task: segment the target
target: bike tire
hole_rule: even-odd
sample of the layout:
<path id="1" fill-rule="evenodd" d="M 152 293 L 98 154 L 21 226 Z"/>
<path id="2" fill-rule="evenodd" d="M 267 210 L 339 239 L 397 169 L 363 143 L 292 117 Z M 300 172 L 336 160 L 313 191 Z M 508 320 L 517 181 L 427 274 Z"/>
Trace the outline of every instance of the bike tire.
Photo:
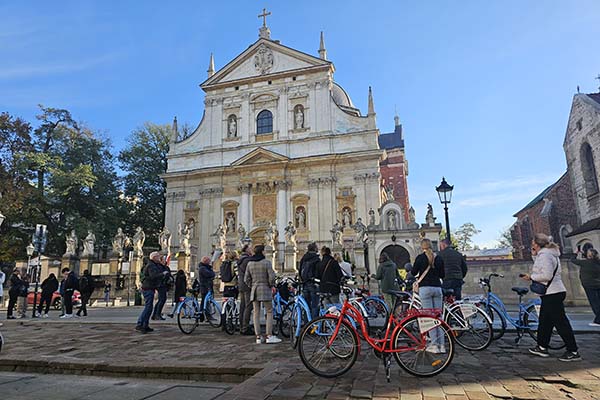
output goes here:
<path id="1" fill-rule="evenodd" d="M 539 317 L 534 305 L 530 305 L 526 310 L 526 312 L 523 316 L 523 324 L 528 327 L 527 331 L 532 339 L 537 343 L 537 324 L 539 324 Z M 567 346 L 554 328 L 552 334 L 548 348 L 554 350 L 559 350 Z M 529 326 L 531 323 L 536 325 L 535 329 Z M 535 317 L 535 321 L 533 320 Z"/>
<path id="2" fill-rule="evenodd" d="M 224 325 L 224 329 L 227 334 L 232 335 L 234 334 L 236 329 L 235 318 L 235 311 L 234 309 L 228 301 L 225 305 L 223 312 L 225 318 Z"/>
<path id="3" fill-rule="evenodd" d="M 1 353 L 4 343 L 4 339 L 2 334 L 0 331 L 0 351 Z"/>
<path id="4" fill-rule="evenodd" d="M 283 307 L 282 313 L 278 321 L 278 330 L 281 335 L 286 338 L 290 338 L 290 324 L 291 320 L 292 310 L 294 303 L 289 303 Z"/>
<path id="5" fill-rule="evenodd" d="M 191 334 L 196 328 L 199 325 L 197 315 L 199 315 L 199 311 L 194 303 L 190 302 L 184 302 L 179 309 L 179 311 L 177 314 L 177 323 L 179 328 L 182 333 L 187 334 Z"/>
<path id="6" fill-rule="evenodd" d="M 458 345 L 468 350 L 475 351 L 479 351 L 483 350 L 489 346 L 493 340 L 493 329 L 492 324 L 485 312 L 473 304 L 465 303 L 451 306 L 446 315 L 446 322 L 454 332 L 455 339 Z M 471 309 L 472 314 L 468 317 L 464 317 L 465 313 L 463 311 L 465 306 Z"/>
<path id="7" fill-rule="evenodd" d="M 322 316 L 311 321 L 305 325 L 300 334 L 298 341 L 298 349 L 301 360 L 307 369 L 317 376 L 328 378 L 333 378 L 342 375 L 352 368 L 358 356 L 358 350 L 359 340 L 355 331 L 347 321 L 342 319 L 339 331 L 331 346 L 328 345 L 329 339 L 333 334 L 340 318 L 332 316 Z"/>
<path id="8" fill-rule="evenodd" d="M 492 323 L 493 333 L 493 340 L 497 340 L 503 337 L 503 336 L 506 331 L 507 326 L 507 322 L 503 315 L 500 312 L 496 306 L 491 304 L 489 305 L 484 305 L 484 311 L 486 311 Z"/>
<path id="9" fill-rule="evenodd" d="M 297 305 L 293 307 L 292 312 L 290 319 L 289 330 L 289 336 L 292 348 L 296 348 L 298 344 L 298 340 L 302 327 L 308 322 L 306 314 L 301 306 Z"/>
<path id="10" fill-rule="evenodd" d="M 422 317 L 417 315 L 406 320 L 402 321 L 402 327 L 396 331 L 392 339 L 392 347 L 396 361 L 400 367 L 410 374 L 419 377 L 430 377 L 438 374 L 445 370 L 450 364 L 454 355 L 454 343 L 453 334 L 450 328 L 444 323 L 437 327 L 442 336 L 443 346 L 445 351 L 442 353 L 435 353 L 427 350 L 430 338 L 428 333 L 421 333 L 420 326 L 420 319 L 440 319 L 427 316 Z M 419 360 L 421 367 L 418 367 Z M 398 351 L 404 349 L 406 351 Z"/>
<path id="11" fill-rule="evenodd" d="M 389 312 L 387 306 L 383 300 L 374 298 L 369 298 L 364 301 L 364 306 L 368 313 L 370 319 L 375 318 L 379 318 L 386 322 L 388 321 L 389 317 Z"/>
<path id="12" fill-rule="evenodd" d="M 211 327 L 216 328 L 220 327 L 222 323 L 220 307 L 218 305 L 215 300 L 212 300 L 207 303 L 204 311 L 205 315 L 205 319 L 207 320 Z"/>

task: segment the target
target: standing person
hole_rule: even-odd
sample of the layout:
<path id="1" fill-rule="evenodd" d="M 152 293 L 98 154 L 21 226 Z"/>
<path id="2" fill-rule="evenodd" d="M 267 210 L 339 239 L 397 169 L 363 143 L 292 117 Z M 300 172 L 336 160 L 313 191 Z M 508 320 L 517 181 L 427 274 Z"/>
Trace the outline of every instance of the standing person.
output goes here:
<path id="1" fill-rule="evenodd" d="M 307 302 L 313 319 L 319 316 L 319 298 L 317 294 L 319 290 L 315 280 L 317 273 L 317 266 L 320 261 L 317 244 L 313 242 L 308 244 L 307 251 L 303 256 L 300 262 L 299 274 L 302 285 L 302 290 L 303 296 Z"/>
<path id="2" fill-rule="evenodd" d="M 13 310 L 17 302 L 19 294 L 22 290 L 24 286 L 24 282 L 21 278 L 21 272 L 19 269 L 15 268 L 10 278 L 10 282 L 11 286 L 9 290 L 9 302 L 7 312 L 7 319 L 13 319 L 17 318 L 13 315 Z"/>
<path id="3" fill-rule="evenodd" d="M 148 263 L 144 267 L 141 272 L 142 278 L 141 285 L 141 289 L 144 300 L 144 308 L 137 321 L 135 329 L 143 334 L 154 331 L 149 326 L 149 322 L 153 309 L 154 294 L 156 289 L 160 286 L 161 282 L 164 278 L 165 272 L 161 266 L 162 261 L 162 257 L 160 253 L 155 251 L 150 254 Z"/>
<path id="4" fill-rule="evenodd" d="M 340 302 L 339 295 L 341 291 L 341 281 L 343 274 L 339 264 L 331 255 L 331 251 L 329 247 L 323 246 L 321 250 L 321 260 L 317 265 L 317 273 L 316 277 L 320 280 L 319 291 L 322 293 L 330 293 L 332 296 L 328 299 L 332 304 L 336 304 Z"/>
<path id="5" fill-rule="evenodd" d="M 59 318 L 67 319 L 73 317 L 73 308 L 72 297 L 74 292 L 78 287 L 78 280 L 74 272 L 67 268 L 63 268 L 61 272 L 64 280 L 63 287 L 64 294 L 63 297 L 65 309 L 65 313 Z"/>
<path id="6" fill-rule="evenodd" d="M 445 289 L 452 289 L 456 300 L 462 300 L 462 287 L 464 283 L 464 279 L 467 273 L 467 267 L 465 259 L 463 255 L 452 247 L 450 241 L 445 239 L 440 242 L 441 250 L 438 255 L 443 260 L 444 266 L 444 276 L 442 286 Z"/>
<path id="7" fill-rule="evenodd" d="M 169 267 L 166 261 L 166 256 L 162 255 L 161 258 L 161 263 L 159 264 L 163 278 L 158 288 L 157 287 L 158 300 L 154 308 L 151 320 L 165 320 L 162 314 L 162 311 L 166 303 L 168 291 L 174 280 Z"/>
<path id="8" fill-rule="evenodd" d="M 444 263 L 441 257 L 435 256 L 432 247 L 432 242 L 428 239 L 423 239 L 421 242 L 422 253 L 417 256 L 410 272 L 418 279 L 418 294 L 423 308 L 428 309 L 441 309 L 443 305 L 443 300 L 441 284 L 441 279 L 444 278 Z M 433 329 L 430 334 L 431 344 L 427 346 L 426 351 L 434 353 L 445 353 L 446 350 L 442 341 L 441 332 L 437 329 Z"/>
<path id="9" fill-rule="evenodd" d="M 220 271 L 220 278 L 224 285 L 223 292 L 223 297 L 233 297 L 237 299 L 237 290 L 238 280 L 237 267 L 238 255 L 236 251 L 228 251 L 226 254 L 225 261 L 221 264 Z"/>
<path id="10" fill-rule="evenodd" d="M 31 278 L 26 272 L 25 267 L 21 271 L 22 281 L 23 281 L 21 290 L 18 295 L 18 314 L 19 318 L 26 318 L 28 302 L 27 304 L 27 298 L 29 290 L 29 286 Z"/>
<path id="11" fill-rule="evenodd" d="M 244 278 L 245 282 L 251 289 L 250 299 L 253 301 L 253 309 L 254 329 L 256 337 L 256 343 L 261 345 L 262 341 L 260 319 L 261 305 L 265 308 L 266 314 L 266 344 L 277 343 L 283 341 L 276 336 L 272 334 L 273 319 L 272 292 L 275 282 L 275 273 L 270 262 L 264 257 L 264 245 L 257 245 L 254 249 L 254 255 L 248 262 Z"/>
<path id="12" fill-rule="evenodd" d="M 201 300 L 201 309 L 205 308 L 204 307 L 204 299 L 209 291 L 213 291 L 213 285 L 214 279 L 216 275 L 213 269 L 211 262 L 211 258 L 207 256 L 203 256 L 199 265 L 198 270 L 198 278 Z"/>
<path id="13" fill-rule="evenodd" d="M 177 306 L 180 298 L 185 297 L 187 293 L 187 278 L 184 271 L 180 269 L 176 274 L 175 279 L 174 288 L 173 303 L 173 307 L 172 312 L 168 316 L 173 319 L 174 313 Z"/>
<path id="14" fill-rule="evenodd" d="M 42 293 L 41 291 L 40 301 L 37 312 L 38 317 L 48 318 L 48 312 L 51 305 L 53 293 L 57 291 L 59 287 L 59 283 L 55 275 L 52 273 L 41 283 Z M 42 310 L 45 304 L 44 314 L 42 316 Z"/>
<path id="15" fill-rule="evenodd" d="M 5 282 L 6 276 L 6 275 L 0 268 L 0 304 L 3 304 L 4 302 L 4 289 L 3 287 Z"/>
<path id="16" fill-rule="evenodd" d="M 560 251 L 558 245 L 552 242 L 550 237 L 544 234 L 539 233 L 534 236 L 531 248 L 534 261 L 530 274 L 521 274 L 523 280 L 539 282 L 547 287 L 545 294 L 540 296 L 541 300 L 541 307 L 539 315 L 537 346 L 529 349 L 530 353 L 542 357 L 549 357 L 548 349 L 554 327 L 566 345 L 566 351 L 558 360 L 563 361 L 577 361 L 581 360 L 573 331 L 565 312 L 564 303 L 566 295 L 566 289 L 562 281 L 561 274 Z"/>
<path id="17" fill-rule="evenodd" d="M 108 307 L 110 299 L 111 284 L 109 281 L 105 281 L 104 292 L 104 296 L 105 306 Z"/>
<path id="18" fill-rule="evenodd" d="M 344 277 L 348 278 L 352 278 L 352 265 L 348 262 L 345 261 L 339 253 L 334 253 L 334 258 L 338 263 L 342 271 Z"/>
<path id="19" fill-rule="evenodd" d="M 600 327 L 600 259 L 598 251 L 590 247 L 585 253 L 578 253 L 579 256 L 583 256 L 583 258 L 573 259 L 570 261 L 580 267 L 580 280 L 595 316 L 594 320 L 588 324 L 589 326 L 596 327 Z"/>
<path id="20" fill-rule="evenodd" d="M 81 312 L 85 316 L 87 316 L 87 305 L 93 293 L 94 289 L 93 279 L 88 270 L 84 270 L 83 274 L 80 278 L 79 283 L 79 289 L 81 296 L 81 304 L 76 314 L 77 316 L 81 316 Z"/>
<path id="21" fill-rule="evenodd" d="M 242 249 L 242 253 L 238 261 L 238 285 L 240 300 L 240 308 L 239 312 L 240 318 L 240 335 L 254 335 L 254 331 L 250 327 L 250 318 L 252 311 L 252 303 L 250 299 L 251 288 L 245 283 L 245 274 L 248 263 L 253 254 L 251 247 L 247 243 Z"/>
<path id="22" fill-rule="evenodd" d="M 376 274 L 372 274 L 372 278 L 379 280 L 382 293 L 383 291 L 384 298 L 389 307 L 389 310 L 394 310 L 395 296 L 389 293 L 390 290 L 398 290 L 397 278 L 399 278 L 398 271 L 396 264 L 391 260 L 386 252 L 382 252 L 379 258 L 379 263 Z"/>

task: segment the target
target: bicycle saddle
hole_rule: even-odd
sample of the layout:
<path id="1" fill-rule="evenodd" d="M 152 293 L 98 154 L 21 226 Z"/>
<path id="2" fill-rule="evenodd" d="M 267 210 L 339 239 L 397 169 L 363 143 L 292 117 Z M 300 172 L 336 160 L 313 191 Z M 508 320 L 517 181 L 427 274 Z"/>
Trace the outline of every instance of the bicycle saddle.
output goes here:
<path id="1" fill-rule="evenodd" d="M 512 291 L 516 292 L 518 295 L 522 296 L 528 293 L 529 291 L 529 289 L 528 288 L 518 287 L 512 287 Z"/>
<path id="2" fill-rule="evenodd" d="M 450 288 L 442 288 L 443 296 L 447 296 L 454 295 L 454 290 Z"/>
<path id="3" fill-rule="evenodd" d="M 401 300 L 406 300 L 410 297 L 408 293 L 398 290 L 389 290 L 385 293 L 392 295 Z"/>
<path id="4" fill-rule="evenodd" d="M 324 298 L 329 298 L 335 295 L 331 294 L 333 293 L 325 292 L 318 292 L 316 293 L 319 297 Z"/>

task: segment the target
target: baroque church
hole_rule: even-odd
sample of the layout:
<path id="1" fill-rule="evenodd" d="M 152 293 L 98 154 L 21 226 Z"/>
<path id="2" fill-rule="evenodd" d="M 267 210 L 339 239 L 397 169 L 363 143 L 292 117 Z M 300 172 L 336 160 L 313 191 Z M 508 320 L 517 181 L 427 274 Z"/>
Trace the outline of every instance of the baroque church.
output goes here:
<path id="1" fill-rule="evenodd" d="M 212 53 L 210 59 L 207 78 L 200 86 L 205 93 L 204 112 L 200 124 L 191 135 L 180 141 L 175 120 L 168 156 L 168 168 L 163 177 L 166 182 L 166 227 L 172 232 L 181 232 L 181 225 L 190 227 L 191 263 L 219 247 L 239 248 L 242 243 L 265 243 L 269 228 L 276 231 L 273 242 L 274 259 L 278 268 L 292 261 L 284 256 L 287 250 L 286 228 L 293 225 L 295 250 L 299 259 L 310 241 L 348 252 L 359 267 L 375 265 L 378 256 L 385 247 L 402 266 L 417 255 L 419 235 L 436 238 L 440 224 L 431 223 L 425 226 L 417 224 L 409 201 L 407 183 L 408 168 L 405 156 L 402 126 L 396 116 L 394 133 L 379 134 L 372 92 L 368 88 L 368 109 L 366 115 L 356 108 L 347 92 L 334 80 L 335 66 L 328 58 L 322 32 L 317 56 L 288 47 L 271 37 L 264 13 L 258 40 L 216 72 Z M 356 231 L 356 225 L 368 227 L 368 239 Z"/>

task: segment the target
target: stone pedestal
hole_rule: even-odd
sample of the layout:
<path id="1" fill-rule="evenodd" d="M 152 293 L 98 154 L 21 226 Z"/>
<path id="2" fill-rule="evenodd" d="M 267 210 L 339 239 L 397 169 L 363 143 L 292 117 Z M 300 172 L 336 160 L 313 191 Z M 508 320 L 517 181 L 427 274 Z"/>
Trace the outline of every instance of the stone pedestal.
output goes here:
<path id="1" fill-rule="evenodd" d="M 190 262 L 191 256 L 181 252 L 177 254 L 177 260 L 178 270 L 184 270 L 186 274 L 186 276 L 189 276 L 190 270 Z"/>
<path id="2" fill-rule="evenodd" d="M 266 246 L 264 254 L 266 259 L 271 262 L 272 266 L 273 269 L 277 272 L 282 272 L 280 267 L 281 266 L 277 264 L 277 252 L 274 248 L 270 246 Z"/>
<path id="3" fill-rule="evenodd" d="M 121 264 L 120 265 L 120 261 L 121 259 L 117 256 L 111 256 L 109 260 L 109 274 L 111 275 L 115 275 L 119 272 Z"/>
<path id="4" fill-rule="evenodd" d="M 64 268 L 68 268 L 72 271 L 76 271 L 78 274 L 79 270 L 79 267 L 80 261 L 79 257 L 75 256 L 63 256 L 61 262 L 61 270 Z M 58 275 L 57 278 L 61 278 Z"/>
<path id="5" fill-rule="evenodd" d="M 354 248 L 354 256 L 355 264 L 356 268 L 355 275 L 361 275 L 367 272 L 364 255 L 365 255 L 365 251 L 363 246 L 361 245 Z"/>
<path id="6" fill-rule="evenodd" d="M 296 272 L 297 270 L 297 250 L 296 246 L 286 245 L 285 248 L 284 272 Z"/>
<path id="7" fill-rule="evenodd" d="M 81 276 L 85 270 L 88 270 L 91 275 L 92 273 L 92 262 L 95 260 L 90 256 L 83 256 L 80 261 L 79 268 L 79 270 L 75 273 L 80 276 Z"/>
<path id="8" fill-rule="evenodd" d="M 332 255 L 336 253 L 338 253 L 341 255 L 343 255 L 343 250 L 344 252 L 343 246 L 338 243 L 334 243 L 332 246 L 331 251 L 332 251 Z"/>
<path id="9" fill-rule="evenodd" d="M 140 272 L 142 268 L 143 264 L 143 257 L 138 255 L 134 255 L 130 264 L 130 271 L 129 273 L 131 276 L 132 292 L 135 287 L 139 287 L 141 282 L 140 281 Z"/>

